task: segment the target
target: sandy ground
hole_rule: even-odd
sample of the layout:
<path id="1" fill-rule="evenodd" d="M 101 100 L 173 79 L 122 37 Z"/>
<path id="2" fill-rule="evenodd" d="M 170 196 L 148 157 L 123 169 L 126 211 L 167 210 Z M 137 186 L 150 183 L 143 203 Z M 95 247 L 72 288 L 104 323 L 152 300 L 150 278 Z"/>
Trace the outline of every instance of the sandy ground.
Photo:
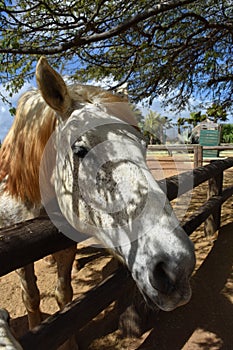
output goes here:
<path id="1" fill-rule="evenodd" d="M 120 330 L 113 330 L 108 334 L 95 340 L 87 349 L 96 350 L 140 350 L 150 350 L 154 349 L 161 350 L 176 350 L 181 349 L 185 350 L 210 349 L 214 350 L 221 349 L 229 350 L 233 348 L 233 272 L 232 268 L 233 258 L 233 235 L 232 200 L 230 199 L 224 204 L 222 214 L 222 228 L 217 239 L 204 237 L 202 226 L 191 235 L 196 250 L 197 262 L 196 270 L 192 279 L 193 291 L 193 296 L 189 304 L 169 313 L 159 312 L 154 321 L 153 328 L 139 338 L 123 338 Z M 0 278 L 0 306 L 8 310 L 12 319 L 10 324 L 18 338 L 27 331 L 27 319 L 25 309 L 21 300 L 21 293 L 17 275 L 13 272 Z M 102 280 L 113 267 L 115 263 L 110 256 L 104 257 L 88 263 L 78 272 L 77 261 L 80 257 L 80 253 L 77 254 L 73 269 L 73 285 L 75 298 L 89 289 Z M 38 279 L 38 285 L 41 292 L 41 309 L 45 317 L 58 310 L 54 297 L 54 290 L 56 282 L 56 266 L 49 266 L 43 259 L 35 263 L 35 268 Z M 183 162 L 179 155 L 172 158 L 165 155 L 159 158 L 149 154 L 148 163 L 154 175 L 158 179 L 191 169 L 191 163 Z M 207 185 L 203 184 L 178 202 L 172 203 L 181 222 L 205 200 Z M 228 170 L 225 176 L 224 185 L 232 185 L 233 170 Z"/>

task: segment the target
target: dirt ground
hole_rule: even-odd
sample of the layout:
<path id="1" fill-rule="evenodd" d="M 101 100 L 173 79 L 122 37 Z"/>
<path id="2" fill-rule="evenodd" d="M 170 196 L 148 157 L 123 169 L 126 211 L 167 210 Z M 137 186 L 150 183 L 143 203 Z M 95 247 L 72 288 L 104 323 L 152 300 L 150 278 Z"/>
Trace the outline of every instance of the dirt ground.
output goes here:
<path id="1" fill-rule="evenodd" d="M 203 233 L 203 225 L 191 235 L 196 250 L 197 264 L 195 272 L 192 279 L 193 293 L 192 299 L 187 305 L 168 313 L 160 311 L 155 318 L 153 327 L 139 338 L 131 338 L 123 337 L 120 330 L 116 329 L 103 337 L 96 339 L 88 348 L 80 350 L 163 350 L 195 350 L 199 349 L 206 350 L 216 350 L 220 349 L 227 350 L 233 350 L 233 235 L 232 198 L 223 205 L 222 216 L 222 227 L 219 233 L 218 239 L 205 237 Z M 18 338 L 27 331 L 27 319 L 25 309 L 21 300 L 21 292 L 17 275 L 13 272 L 0 278 L 0 306 L 8 310 L 12 319 L 11 326 Z M 73 277 L 72 282 L 74 290 L 74 299 L 102 280 L 103 276 L 108 274 L 108 269 L 112 269 L 115 262 L 109 256 L 89 262 L 79 272 L 76 265 L 81 254 L 77 254 L 73 269 Z M 58 310 L 54 297 L 54 291 L 56 280 L 56 266 L 49 266 L 43 259 L 35 263 L 35 268 L 38 279 L 38 285 L 41 292 L 41 309 L 45 317 L 52 314 Z M 183 162 L 179 155 L 172 158 L 165 155 L 159 158 L 149 154 L 148 163 L 155 177 L 159 179 L 184 171 L 191 169 L 191 163 Z M 181 222 L 204 202 L 206 198 L 207 185 L 203 184 L 179 201 L 172 203 Z M 224 186 L 229 186 L 233 184 L 232 178 L 233 170 L 227 170 L 224 180 Z"/>

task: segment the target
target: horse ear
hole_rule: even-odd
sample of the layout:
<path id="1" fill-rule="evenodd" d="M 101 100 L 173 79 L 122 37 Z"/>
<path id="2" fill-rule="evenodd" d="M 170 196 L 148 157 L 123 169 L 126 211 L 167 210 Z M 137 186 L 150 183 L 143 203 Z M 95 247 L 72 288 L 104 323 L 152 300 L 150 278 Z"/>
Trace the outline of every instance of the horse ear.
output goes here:
<path id="1" fill-rule="evenodd" d="M 64 81 L 60 75 L 51 67 L 49 65 L 47 61 L 44 57 L 41 57 L 38 62 L 36 69 L 36 78 L 38 86 L 44 99 L 50 107 L 58 112 L 61 116 L 61 117 L 65 115 L 71 105 L 71 99 L 68 92 L 67 87 Z"/>

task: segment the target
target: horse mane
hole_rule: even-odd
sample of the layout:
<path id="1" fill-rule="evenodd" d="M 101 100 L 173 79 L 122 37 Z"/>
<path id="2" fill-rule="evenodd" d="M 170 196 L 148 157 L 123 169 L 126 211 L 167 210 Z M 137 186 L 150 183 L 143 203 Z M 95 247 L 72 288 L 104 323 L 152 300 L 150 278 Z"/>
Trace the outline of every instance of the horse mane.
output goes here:
<path id="1" fill-rule="evenodd" d="M 40 204 L 41 198 L 39 184 L 39 169 L 41 160 L 45 146 L 49 138 L 55 129 L 57 123 L 56 112 L 51 109 L 46 103 L 38 90 L 32 90 L 23 94 L 19 100 L 13 124 L 4 141 L 0 150 L 0 184 L 4 179 L 4 191 L 30 205 L 35 204 Z M 98 87 L 74 84 L 68 87 L 69 93 L 73 101 L 85 104 L 90 103 L 101 103 L 128 102 L 125 98 L 113 94 Z"/>
<path id="2" fill-rule="evenodd" d="M 44 148 L 51 134 L 55 128 L 56 122 L 55 112 L 47 106 L 40 94 L 35 89 L 22 95 L 17 106 L 16 113 L 13 124 L 2 145 L 0 152 L 0 182 L 5 180 L 5 190 L 12 196 L 19 198 L 25 203 L 40 203 L 39 178 L 39 167 Z"/>

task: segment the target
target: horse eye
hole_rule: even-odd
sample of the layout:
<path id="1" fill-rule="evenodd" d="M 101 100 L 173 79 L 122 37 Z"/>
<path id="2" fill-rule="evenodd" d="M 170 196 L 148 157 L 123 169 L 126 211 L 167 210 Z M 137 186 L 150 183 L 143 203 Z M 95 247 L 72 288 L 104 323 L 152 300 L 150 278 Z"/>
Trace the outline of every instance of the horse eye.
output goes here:
<path id="1" fill-rule="evenodd" d="M 80 158 L 84 158 L 89 151 L 86 147 L 77 145 L 78 144 L 73 144 L 71 147 L 74 155 L 78 156 Z"/>

